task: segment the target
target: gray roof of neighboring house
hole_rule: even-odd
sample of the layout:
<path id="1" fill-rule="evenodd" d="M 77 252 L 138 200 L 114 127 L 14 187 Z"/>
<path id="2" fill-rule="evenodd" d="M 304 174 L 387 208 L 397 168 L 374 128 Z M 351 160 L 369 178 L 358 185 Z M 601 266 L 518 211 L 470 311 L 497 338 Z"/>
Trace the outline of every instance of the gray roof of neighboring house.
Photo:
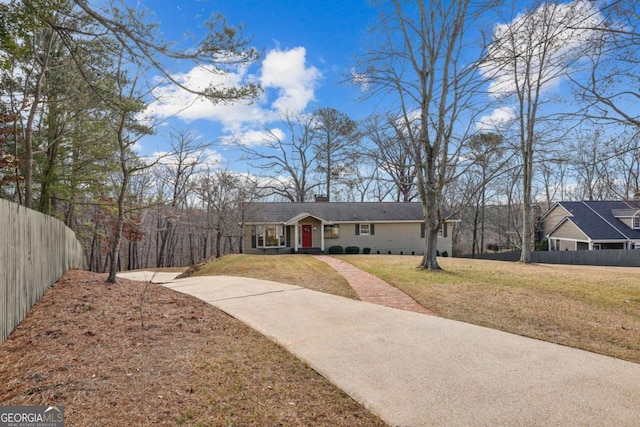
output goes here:
<path id="1" fill-rule="evenodd" d="M 424 221 L 421 204 L 413 202 L 316 202 L 295 203 L 291 202 L 265 202 L 250 205 L 247 223 L 284 223 L 301 214 L 305 213 L 329 222 L 379 222 L 402 221 Z"/>
<path id="2" fill-rule="evenodd" d="M 558 202 L 558 204 L 564 208 L 571 214 L 570 219 L 574 224 L 592 240 L 624 240 L 629 239 L 636 240 L 640 239 L 640 230 L 634 230 L 617 218 L 623 216 L 630 217 L 629 212 L 633 210 L 637 211 L 640 210 L 640 202 L 636 201 L 577 201 L 575 202 Z"/>

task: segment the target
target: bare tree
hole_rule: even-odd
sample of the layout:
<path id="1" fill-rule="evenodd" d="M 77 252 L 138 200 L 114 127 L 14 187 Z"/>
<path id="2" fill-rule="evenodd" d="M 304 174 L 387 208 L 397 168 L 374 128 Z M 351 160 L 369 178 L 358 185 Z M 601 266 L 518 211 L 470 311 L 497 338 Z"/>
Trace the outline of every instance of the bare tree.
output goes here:
<path id="1" fill-rule="evenodd" d="M 416 187 L 423 209 L 426 233 L 424 256 L 420 264 L 421 269 L 440 270 L 437 258 L 437 235 L 443 223 L 444 189 L 451 179 L 462 143 L 473 119 L 468 116 L 463 120 L 461 116 L 464 106 L 465 114 L 473 115 L 473 97 L 479 84 L 473 54 L 481 53 L 482 49 L 470 49 L 467 31 L 478 14 L 486 10 L 487 3 L 468 0 L 454 0 L 446 2 L 402 1 L 396 0 L 380 4 L 380 20 L 375 30 L 381 37 L 378 45 L 371 48 L 367 56 L 363 57 L 362 72 L 354 76 L 356 81 L 364 83 L 373 94 L 390 95 L 390 104 L 398 107 L 392 115 L 407 142 L 407 147 L 415 167 Z"/>
<path id="2" fill-rule="evenodd" d="M 314 116 L 300 113 L 288 113 L 282 118 L 288 134 L 283 133 L 280 129 L 272 129 L 267 131 L 267 138 L 263 145 L 257 147 L 243 146 L 244 159 L 250 162 L 251 166 L 266 173 L 266 177 L 260 185 L 265 190 L 274 195 L 280 196 L 293 202 L 307 202 L 312 195 L 312 191 L 319 186 L 320 182 L 312 182 L 312 172 L 317 165 L 319 152 L 314 150 L 314 143 L 316 136 L 316 125 Z"/>
<path id="3" fill-rule="evenodd" d="M 417 196 L 416 184 L 415 161 L 411 155 L 409 141 L 401 125 L 391 118 L 384 120 L 379 116 L 372 116 L 364 125 L 364 134 L 370 143 L 365 152 L 372 158 L 381 172 L 378 179 L 388 184 L 388 189 L 382 196 L 383 200 L 388 194 L 395 202 L 409 202 L 414 200 Z"/>
<path id="4" fill-rule="evenodd" d="M 487 186 L 493 174 L 491 169 L 494 162 L 502 156 L 503 142 L 502 136 L 496 133 L 485 132 L 481 132 L 470 136 L 469 146 L 473 162 L 479 167 L 480 171 L 477 184 L 471 186 L 471 194 L 474 188 L 479 188 L 475 212 L 474 211 L 473 231 L 472 256 L 477 252 L 484 253 L 485 237 L 485 220 L 487 192 Z M 480 235 L 478 240 L 478 230 Z"/>
<path id="5" fill-rule="evenodd" d="M 530 262 L 534 238 L 533 188 L 534 170 L 537 153 L 545 139 L 543 127 L 550 124 L 551 116 L 543 111 L 543 104 L 553 99 L 549 88 L 568 75 L 568 71 L 583 57 L 593 35 L 592 31 L 576 29 L 579 24 L 589 20 L 593 22 L 597 20 L 593 7 L 582 1 L 561 4 L 539 1 L 538 7 L 520 14 L 508 23 L 496 26 L 493 41 L 481 68 L 484 75 L 492 81 L 490 89 L 497 98 L 515 105 L 516 116 L 515 145 L 519 154 L 522 168 L 522 235 L 521 262 Z"/>
<path id="6" fill-rule="evenodd" d="M 579 75 L 572 79 L 577 95 L 584 103 L 584 113 L 586 117 L 599 123 L 614 123 L 634 127 L 636 132 L 640 131 L 640 116 L 637 105 L 640 100 L 640 88 L 638 81 L 640 62 L 640 0 L 615 0 L 602 5 L 601 10 L 592 14 L 591 19 L 580 21 L 573 24 L 573 28 L 577 30 L 588 31 L 597 35 L 591 39 L 591 49 L 586 59 L 589 63 L 589 69 L 585 76 Z"/>
<path id="7" fill-rule="evenodd" d="M 214 257 L 220 257 L 229 252 L 233 251 L 242 252 L 242 229 L 248 208 L 250 209 L 253 201 L 257 196 L 255 183 L 243 176 L 228 170 L 217 170 L 200 176 L 198 184 L 198 195 L 207 214 L 207 228 L 213 231 L 214 240 L 213 245 L 215 250 Z"/>
<path id="8" fill-rule="evenodd" d="M 203 162 L 205 148 L 209 145 L 201 141 L 188 129 L 171 131 L 169 138 L 170 151 L 158 163 L 155 171 L 161 183 L 158 188 L 163 188 L 165 182 L 168 187 L 168 192 L 160 191 L 160 197 L 163 197 L 163 206 L 168 210 L 167 214 L 157 218 L 158 224 L 159 248 L 156 257 L 156 267 L 171 266 L 171 254 L 167 254 L 168 248 L 173 247 L 170 243 L 174 237 L 174 228 L 176 220 L 185 213 L 188 197 L 193 191 L 195 184 L 194 176 Z"/>

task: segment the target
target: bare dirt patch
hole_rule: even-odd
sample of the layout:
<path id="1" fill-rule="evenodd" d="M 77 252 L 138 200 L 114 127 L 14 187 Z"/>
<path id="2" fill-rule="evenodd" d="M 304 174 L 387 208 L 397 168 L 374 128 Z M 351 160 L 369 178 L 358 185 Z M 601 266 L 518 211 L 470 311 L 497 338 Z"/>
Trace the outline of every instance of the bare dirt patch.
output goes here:
<path id="1" fill-rule="evenodd" d="M 284 349 L 217 309 L 189 296 L 159 286 L 120 279 L 117 285 L 104 284 L 106 276 L 82 271 L 70 271 L 48 291 L 0 348 L 0 405 L 64 405 L 66 426 L 172 425 L 247 426 L 365 426 L 385 425 L 382 421 Z"/>

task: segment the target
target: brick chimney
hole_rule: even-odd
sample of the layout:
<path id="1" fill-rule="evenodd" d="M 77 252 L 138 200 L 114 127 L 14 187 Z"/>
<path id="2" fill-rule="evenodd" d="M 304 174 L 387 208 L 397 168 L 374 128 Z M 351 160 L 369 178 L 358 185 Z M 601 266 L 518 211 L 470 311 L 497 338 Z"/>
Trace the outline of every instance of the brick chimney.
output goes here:
<path id="1" fill-rule="evenodd" d="M 315 202 L 325 202 L 325 203 L 330 201 L 328 196 L 326 195 L 315 195 Z"/>

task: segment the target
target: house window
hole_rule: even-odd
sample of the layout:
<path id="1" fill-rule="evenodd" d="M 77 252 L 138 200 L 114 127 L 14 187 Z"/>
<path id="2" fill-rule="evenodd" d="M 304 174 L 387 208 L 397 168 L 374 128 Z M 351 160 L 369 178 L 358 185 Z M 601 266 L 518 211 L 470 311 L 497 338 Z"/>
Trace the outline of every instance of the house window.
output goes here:
<path id="1" fill-rule="evenodd" d="M 324 225 L 324 235 L 325 239 L 339 238 L 340 236 L 340 229 L 338 224 L 333 224 L 335 225 Z"/>
<path id="2" fill-rule="evenodd" d="M 285 247 L 285 227 L 280 225 L 267 225 L 263 226 L 256 226 L 256 247 L 260 248 L 277 247 Z"/>
<path id="3" fill-rule="evenodd" d="M 633 217 L 633 229 L 640 229 L 640 215 L 635 215 L 637 216 Z"/>
<path id="4" fill-rule="evenodd" d="M 355 224 L 355 235 L 373 235 L 375 234 L 375 230 L 374 225 L 376 224 Z"/>

